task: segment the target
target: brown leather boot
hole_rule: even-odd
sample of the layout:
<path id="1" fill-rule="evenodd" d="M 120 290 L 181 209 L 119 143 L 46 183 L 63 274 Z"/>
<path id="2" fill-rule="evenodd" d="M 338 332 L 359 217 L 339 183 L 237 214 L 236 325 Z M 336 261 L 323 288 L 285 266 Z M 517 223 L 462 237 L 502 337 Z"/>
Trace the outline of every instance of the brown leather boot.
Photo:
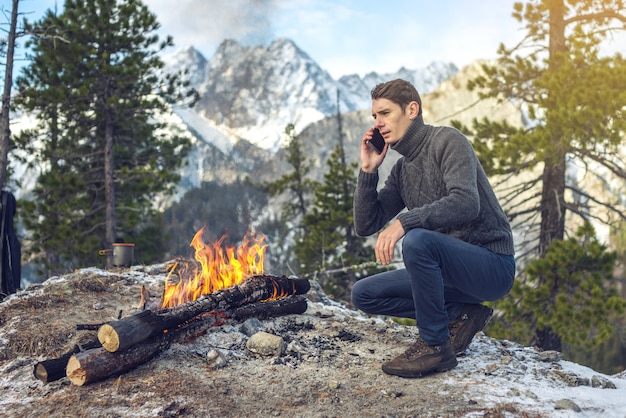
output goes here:
<path id="1" fill-rule="evenodd" d="M 494 310 L 481 304 L 466 304 L 461 313 L 455 320 L 450 322 L 448 326 L 452 345 L 455 354 L 459 355 L 463 354 L 471 342 L 476 333 L 482 330 L 487 324 L 491 318 Z"/>
<path id="2" fill-rule="evenodd" d="M 421 377 L 430 373 L 447 371 L 453 368 L 457 365 L 456 357 L 452 349 L 451 341 L 449 339 L 441 345 L 433 346 L 429 345 L 418 337 L 417 341 L 406 350 L 406 352 L 387 362 L 383 363 L 382 369 L 386 374 L 395 375 L 407 378 L 412 378 Z"/>

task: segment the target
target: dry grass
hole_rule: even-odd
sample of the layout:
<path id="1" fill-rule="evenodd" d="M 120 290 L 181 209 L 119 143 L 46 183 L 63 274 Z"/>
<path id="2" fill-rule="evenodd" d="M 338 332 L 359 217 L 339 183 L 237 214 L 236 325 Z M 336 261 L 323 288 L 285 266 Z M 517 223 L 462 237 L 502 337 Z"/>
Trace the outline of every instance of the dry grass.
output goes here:
<path id="1" fill-rule="evenodd" d="M 94 273 L 80 274 L 76 273 L 71 275 L 71 279 L 64 284 L 46 287 L 45 292 L 33 292 L 31 296 L 0 304 L 0 326 L 15 328 L 4 336 L 9 341 L 0 353 L 0 360 L 7 360 L 18 356 L 53 357 L 68 351 L 76 344 L 81 344 L 94 338 L 95 333 L 79 331 L 75 328 L 79 324 L 96 324 L 110 321 L 123 310 L 128 311 L 139 295 L 137 287 L 128 285 L 128 280 L 117 276 L 100 276 Z"/>

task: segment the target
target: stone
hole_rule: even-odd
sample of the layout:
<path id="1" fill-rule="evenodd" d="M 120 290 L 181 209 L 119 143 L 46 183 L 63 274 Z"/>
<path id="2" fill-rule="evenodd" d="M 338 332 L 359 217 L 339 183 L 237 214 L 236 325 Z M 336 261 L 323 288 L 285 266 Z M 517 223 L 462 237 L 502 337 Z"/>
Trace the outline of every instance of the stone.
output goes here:
<path id="1" fill-rule="evenodd" d="M 561 360 L 562 358 L 562 353 L 559 352 L 554 350 L 549 350 L 539 353 L 539 360 L 545 362 L 557 362 Z"/>
<path id="2" fill-rule="evenodd" d="M 253 353 L 265 356 L 280 356 L 284 351 L 286 347 L 285 341 L 281 337 L 262 331 L 255 334 L 247 341 L 246 348 Z"/>
<path id="3" fill-rule="evenodd" d="M 227 360 L 225 356 L 219 351 L 214 349 L 209 351 L 206 356 L 206 360 L 209 366 L 214 369 L 224 368 L 227 364 Z"/>
<path id="4" fill-rule="evenodd" d="M 556 410 L 570 410 L 576 412 L 581 412 L 581 408 L 573 401 L 569 399 L 563 399 L 556 402 L 555 407 Z"/>
<path id="5" fill-rule="evenodd" d="M 610 389 L 616 389 L 616 387 L 614 383 L 610 380 L 602 376 L 597 375 L 593 375 L 591 379 L 591 386 L 595 388 Z"/>

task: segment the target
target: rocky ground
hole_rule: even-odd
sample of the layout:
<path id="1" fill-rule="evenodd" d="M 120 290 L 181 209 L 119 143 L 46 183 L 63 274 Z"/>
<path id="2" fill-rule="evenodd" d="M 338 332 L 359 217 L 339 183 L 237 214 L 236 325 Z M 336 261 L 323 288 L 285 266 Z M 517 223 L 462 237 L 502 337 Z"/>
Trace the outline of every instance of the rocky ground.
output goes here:
<path id="1" fill-rule="evenodd" d="M 115 270 L 83 269 L 66 276 L 52 278 L 6 299 L 0 305 L 0 417 L 239 417 L 262 416 L 315 417 L 455 417 L 626 416 L 626 375 L 605 376 L 585 367 L 561 360 L 559 353 L 541 353 L 531 348 L 478 334 L 454 370 L 417 379 L 404 379 L 383 374 L 379 364 L 405 349 L 415 337 L 416 330 L 381 318 L 371 318 L 328 299 L 314 284 L 308 295 L 308 307 L 305 313 L 262 320 L 252 318 L 242 322 L 229 321 L 198 336 L 174 342 L 151 360 L 126 373 L 84 386 L 77 386 L 66 377 L 46 384 L 34 377 L 33 369 L 37 362 L 60 355 L 76 344 L 93 338 L 96 331 L 76 331 L 76 325 L 103 323 L 133 312 L 140 301 L 139 285 L 145 285 L 152 295 L 160 295 L 165 277 L 165 265 Z"/>

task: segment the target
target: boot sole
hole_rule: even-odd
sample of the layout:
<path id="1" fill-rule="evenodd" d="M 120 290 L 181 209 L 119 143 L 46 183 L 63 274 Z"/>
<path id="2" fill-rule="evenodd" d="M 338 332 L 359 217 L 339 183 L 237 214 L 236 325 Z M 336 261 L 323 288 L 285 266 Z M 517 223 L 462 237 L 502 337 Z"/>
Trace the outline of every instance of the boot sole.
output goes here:
<path id="1" fill-rule="evenodd" d="M 382 369 L 386 374 L 393 375 L 405 378 L 417 378 L 426 376 L 434 373 L 441 372 L 445 372 L 450 370 L 456 367 L 458 363 L 457 358 L 453 358 L 448 361 L 440 364 L 436 367 L 430 370 L 422 371 L 421 372 L 405 370 L 392 370 L 386 369 L 385 364 L 382 365 Z"/>

